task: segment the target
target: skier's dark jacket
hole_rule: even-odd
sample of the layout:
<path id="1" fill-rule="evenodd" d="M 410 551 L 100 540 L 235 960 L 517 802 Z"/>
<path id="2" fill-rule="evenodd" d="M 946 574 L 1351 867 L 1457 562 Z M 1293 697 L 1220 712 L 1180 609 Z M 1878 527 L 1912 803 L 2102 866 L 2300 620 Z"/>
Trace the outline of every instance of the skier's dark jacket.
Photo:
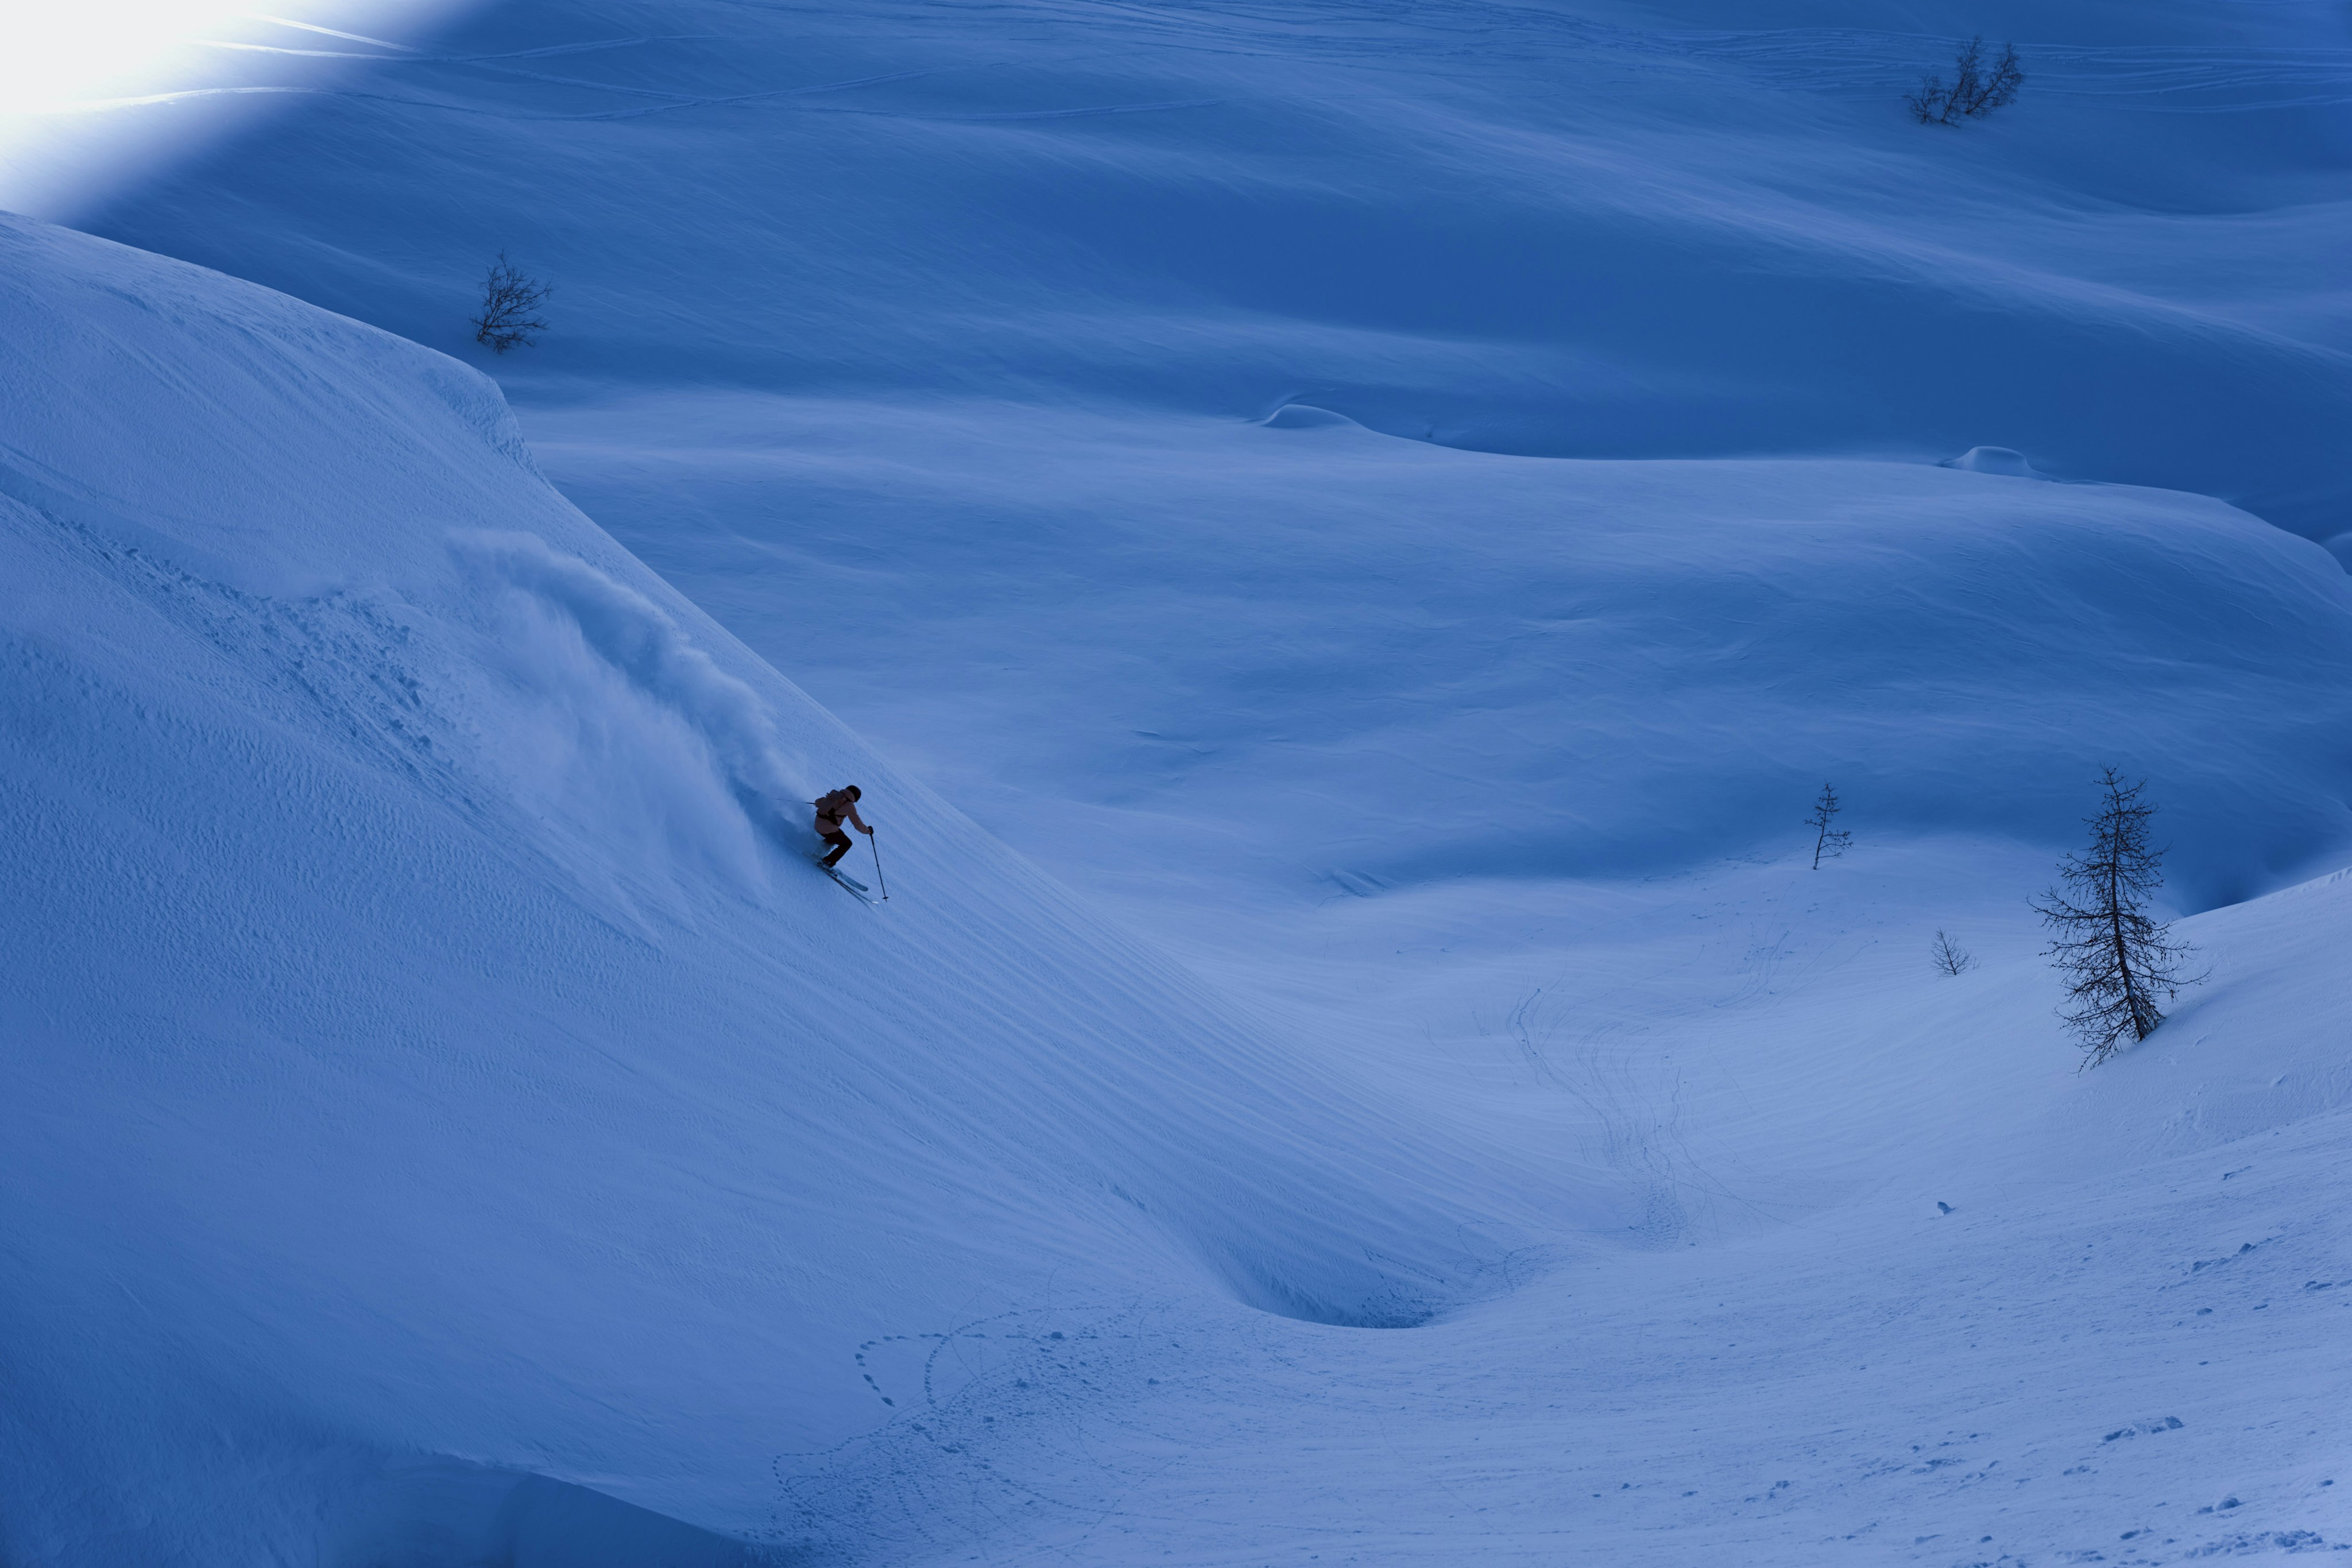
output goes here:
<path id="1" fill-rule="evenodd" d="M 857 821 L 856 800 L 845 787 L 827 793 L 812 803 L 815 809 L 815 825 L 820 836 L 828 837 L 841 833 L 844 821 Z"/>

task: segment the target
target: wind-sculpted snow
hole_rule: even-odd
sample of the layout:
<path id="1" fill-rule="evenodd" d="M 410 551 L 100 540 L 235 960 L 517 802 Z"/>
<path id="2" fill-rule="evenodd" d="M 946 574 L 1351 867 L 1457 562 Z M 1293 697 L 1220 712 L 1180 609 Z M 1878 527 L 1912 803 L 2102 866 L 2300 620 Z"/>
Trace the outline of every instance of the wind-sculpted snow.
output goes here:
<path id="1" fill-rule="evenodd" d="M 600 535 L 499 437 L 495 393 L 444 360 L 247 286 L 12 219 L 6 345 L 5 713 L 6 1179 L 9 1554 L 72 1561 L 103 1539 L 136 1560 L 245 1561 L 324 1520 L 357 1542 L 441 1536 L 493 1552 L 510 1516 L 540 1521 L 515 1551 L 583 1563 L 589 1529 L 560 1488 L 496 1503 L 534 1472 L 722 1529 L 767 1528 L 776 1456 L 824 1450 L 894 1420 L 856 1375 L 857 1343 L 1064 1290 L 1229 1301 L 1339 1324 L 1408 1324 L 1482 1292 L 1515 1220 L 1479 1199 L 1478 1164 L 1102 922 L 898 774 Z M 861 909 L 804 862 L 808 793 L 855 778 L 893 853 L 893 903 Z M 400 1454 L 465 1462 L 415 1484 Z"/>
<path id="2" fill-rule="evenodd" d="M 2334 167 L 2352 57 L 2340 18 L 2318 5 L 2058 5 L 2002 16 L 1949 0 L 1891 10 L 1812 0 L 1767 15 L 1720 0 L 1534 6 L 1483 3 L 1069 5 L 1057 0 L 772 8 L 710 0 L 576 7 L 507 0 L 405 47 L 296 56 L 320 41 L 260 18 L 235 22 L 189 91 L 265 95 L 119 105 L 96 118 L 214 120 L 236 104 L 276 103 L 279 126 L 70 213 L 112 236 L 251 277 L 454 352 L 466 351 L 474 283 L 500 246 L 559 287 L 551 333 L 498 368 L 524 409 L 558 413 L 666 387 L 867 400 L 984 400 L 1247 418 L 1296 400 L 1385 432 L 1471 449 L 1581 458 L 1880 455 L 1934 460 L 1983 443 L 2021 449 L 2053 476 L 2210 493 L 2313 538 L 2341 534 L 2352 492 L 2334 455 L 2352 441 L 2352 340 L 2336 299 L 2345 204 Z M 1900 99 L 1974 33 L 2018 41 L 2030 82 L 2017 104 L 1959 132 L 1912 124 Z"/>
<path id="3" fill-rule="evenodd" d="M 2319 548 L 2207 498 L 2115 486 L 2039 482 L 1976 450 L 1969 465 L 1844 462 L 1587 463 L 1454 452 L 1286 407 L 1264 425 L 1015 412 L 984 404 L 900 411 L 787 400 L 684 398 L 545 417 L 543 457 L 563 483 L 672 579 L 773 657 L 855 701 L 868 728 L 939 766 L 983 821 L 1077 875 L 1114 878 L 1158 918 L 1198 891 L 1204 927 L 1228 929 L 1240 867 L 1300 902 L 1336 894 L 1351 876 L 1398 892 L 1458 880 L 1669 874 L 1787 841 L 1824 777 L 1835 777 L 1865 838 L 1969 832 L 2070 847 L 2079 838 L 2084 781 L 2108 760 L 2151 777 L 2163 802 L 2179 907 L 2228 904 L 2321 868 L 2352 839 L 2340 736 L 2352 718 L 2352 584 Z"/>
<path id="4" fill-rule="evenodd" d="M 2342 16 L 2323 5 L 1786 5 L 1384 0 L 477 5 L 430 35 L 363 26 L 326 8 L 231 18 L 186 77 L 72 119 L 186 147 L 186 160 L 45 210 L 236 277 L 8 218 L 0 241 L 0 1563 L 404 1568 L 1150 1563 L 1161 1568 L 2171 1563 L 2352 1546 L 2345 1388 L 2352 758 Z M 2158 908 L 2204 967 L 2155 1035 L 2078 1073 L 2032 911 L 2106 765 L 2146 777 L 2170 852 Z M 1900 97 L 1979 30 L 2025 56 L 2025 94 L 1981 123 L 1918 127 Z M 881 834 L 852 862 L 889 902 L 862 905 L 806 864 L 808 797 L 854 779 Z M 466 324 L 499 250 L 556 287 L 541 344 L 496 358 Z M 1803 811 L 1833 779 L 1853 842 L 1814 869 Z M 0 167 L 0 191 L 64 188 L 37 159 Z"/>

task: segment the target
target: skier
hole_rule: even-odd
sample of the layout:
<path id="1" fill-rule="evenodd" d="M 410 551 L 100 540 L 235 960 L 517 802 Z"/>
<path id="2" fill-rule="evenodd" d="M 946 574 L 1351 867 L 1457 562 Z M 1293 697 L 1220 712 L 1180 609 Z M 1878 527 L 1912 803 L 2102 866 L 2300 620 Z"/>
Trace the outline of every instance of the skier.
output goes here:
<path id="1" fill-rule="evenodd" d="M 853 841 L 843 830 L 844 820 L 862 832 L 870 835 L 875 831 L 857 814 L 856 804 L 862 797 L 861 789 L 853 784 L 827 793 L 813 802 L 815 810 L 814 830 L 820 838 L 831 847 L 830 852 L 818 862 L 830 872 L 851 848 Z"/>

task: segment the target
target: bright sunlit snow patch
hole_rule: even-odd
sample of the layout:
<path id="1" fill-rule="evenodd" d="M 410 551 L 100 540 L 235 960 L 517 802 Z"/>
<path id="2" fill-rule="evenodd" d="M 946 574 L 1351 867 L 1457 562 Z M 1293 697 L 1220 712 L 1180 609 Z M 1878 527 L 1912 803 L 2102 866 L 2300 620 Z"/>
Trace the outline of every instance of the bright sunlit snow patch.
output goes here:
<path id="1" fill-rule="evenodd" d="M 12 18 L 0 67 L 0 207 L 59 214 L 86 209 L 144 172 L 207 145 L 234 124 L 233 111 L 275 98 L 318 91 L 340 63 L 352 55 L 380 57 L 411 51 L 394 38 L 454 10 L 461 0 L 331 0 L 258 12 L 213 0 L 88 0 L 79 5 L 19 8 Z"/>

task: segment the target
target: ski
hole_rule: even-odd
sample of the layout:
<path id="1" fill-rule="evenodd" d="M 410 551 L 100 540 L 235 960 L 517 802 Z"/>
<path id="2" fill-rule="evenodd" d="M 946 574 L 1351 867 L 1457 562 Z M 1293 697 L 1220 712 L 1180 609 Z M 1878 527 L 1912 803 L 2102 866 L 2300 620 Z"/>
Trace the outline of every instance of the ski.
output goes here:
<path id="1" fill-rule="evenodd" d="M 852 893 L 863 902 L 873 904 L 874 900 L 867 896 L 870 891 L 866 885 L 824 863 L 821 857 L 811 855 L 808 859 L 832 880 Z"/>

